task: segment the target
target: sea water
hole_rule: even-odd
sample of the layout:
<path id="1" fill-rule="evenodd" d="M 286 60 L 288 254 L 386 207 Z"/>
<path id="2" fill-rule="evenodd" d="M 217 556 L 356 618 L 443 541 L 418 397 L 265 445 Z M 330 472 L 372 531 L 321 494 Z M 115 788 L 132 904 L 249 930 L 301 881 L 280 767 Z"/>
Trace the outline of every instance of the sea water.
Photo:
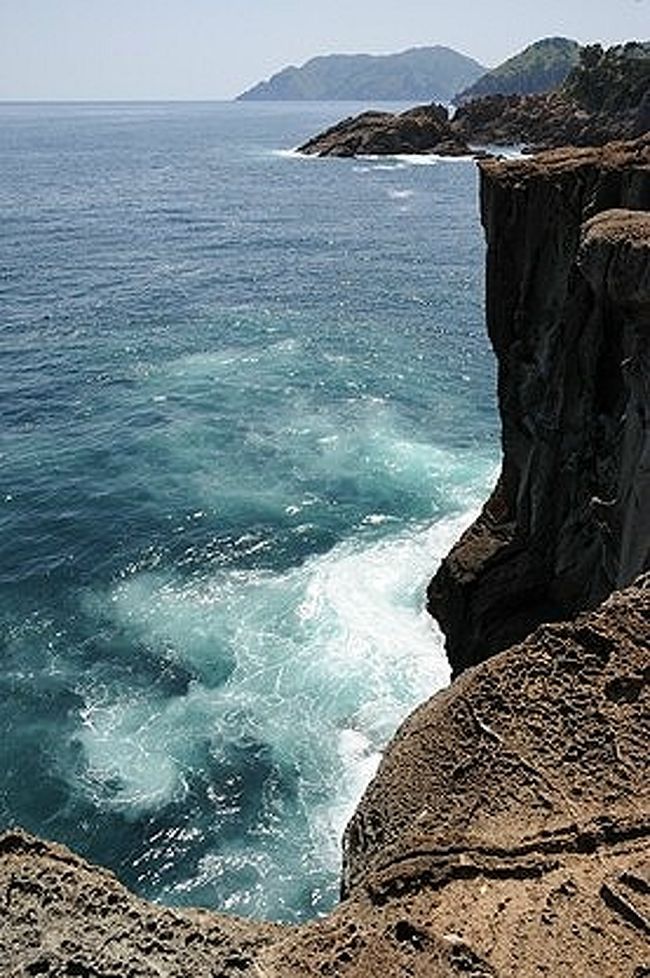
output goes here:
<path id="1" fill-rule="evenodd" d="M 391 735 L 410 709 L 449 681 L 440 634 L 424 610 L 426 583 L 490 489 L 498 459 L 493 362 L 482 322 L 483 245 L 477 213 L 477 178 L 473 162 L 418 158 L 323 160 L 299 158 L 290 148 L 359 105 L 207 104 L 4 105 L 0 109 L 1 304 L 0 591 L 0 827 L 16 824 L 71 846 L 150 899 L 296 921 L 325 912 L 337 898 L 341 834 Z"/>

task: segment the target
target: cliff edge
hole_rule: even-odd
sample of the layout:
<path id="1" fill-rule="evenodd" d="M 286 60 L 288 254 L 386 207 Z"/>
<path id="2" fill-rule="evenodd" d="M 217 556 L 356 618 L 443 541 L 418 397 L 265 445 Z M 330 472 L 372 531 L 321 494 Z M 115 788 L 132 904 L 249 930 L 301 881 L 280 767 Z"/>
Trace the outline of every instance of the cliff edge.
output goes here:
<path id="1" fill-rule="evenodd" d="M 552 151 L 524 161 L 481 163 L 481 214 L 487 240 L 487 327 L 498 361 L 498 389 L 502 428 L 503 465 L 498 483 L 482 513 L 443 562 L 428 590 L 429 608 L 445 630 L 448 653 L 455 673 L 524 637 L 540 622 L 567 618 L 598 603 L 614 589 L 625 585 L 650 566 L 650 213 L 650 138 L 596 149 Z"/>
<path id="2" fill-rule="evenodd" d="M 264 924 L 201 911 L 182 911 L 153 906 L 133 896 L 107 872 L 91 866 L 64 848 L 13 831 L 0 837 L 0 973 L 8 978 L 42 975 L 52 978 L 318 978 L 387 978 L 526 978 L 543 975 L 645 978 L 650 924 L 648 729 L 648 683 L 650 676 L 650 574 L 573 623 L 543 626 L 525 641 L 468 672 L 411 714 L 395 737 L 345 834 L 343 901 L 328 917 L 299 927 Z"/>

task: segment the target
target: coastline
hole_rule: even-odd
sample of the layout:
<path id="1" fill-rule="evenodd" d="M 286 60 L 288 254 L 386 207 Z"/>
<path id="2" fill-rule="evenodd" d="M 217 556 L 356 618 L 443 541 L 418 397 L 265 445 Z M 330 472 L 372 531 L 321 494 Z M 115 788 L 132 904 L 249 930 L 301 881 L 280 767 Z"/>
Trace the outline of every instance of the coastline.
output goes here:
<path id="1" fill-rule="evenodd" d="M 184 975 L 319 975 L 364 976 L 398 974 L 441 976 L 531 975 L 561 966 L 578 974 L 643 974 L 646 936 L 640 863 L 648 847 L 647 785 L 640 726 L 650 633 L 650 580 L 631 581 L 650 563 L 647 547 L 621 562 L 623 536 L 645 539 L 648 515 L 643 494 L 650 428 L 646 415 L 650 234 L 634 231 L 638 276 L 610 275 L 616 250 L 628 257 L 638 212 L 650 207 L 650 140 L 601 150 L 569 152 L 482 166 L 484 217 L 488 230 L 488 324 L 494 344 L 503 351 L 499 387 L 506 453 L 502 480 L 475 527 L 463 537 L 433 601 L 456 650 L 468 644 L 453 616 L 468 592 L 473 602 L 457 616 L 472 633 L 471 655 L 453 662 L 461 678 L 411 714 L 397 733 L 347 830 L 343 879 L 344 901 L 328 918 L 296 928 L 231 919 L 207 912 L 161 910 L 131 896 L 109 875 L 60 848 L 11 831 L 0 838 L 0 879 L 9 914 L 0 928 L 0 945 L 13 975 Z M 567 329 L 582 337 L 586 324 L 601 331 L 613 322 L 639 345 L 620 397 L 608 405 L 617 439 L 622 512 L 609 521 L 595 508 L 607 550 L 589 551 L 581 570 L 589 586 L 571 590 L 572 602 L 554 616 L 569 619 L 586 605 L 595 606 L 615 587 L 628 587 L 576 621 L 530 629 L 547 619 L 548 604 L 517 605 L 516 625 L 482 600 L 481 574 L 499 570 L 487 597 L 509 595 L 513 580 L 526 582 L 525 595 L 541 585 L 494 555 L 531 555 L 537 574 L 539 554 L 520 529 L 556 501 L 558 467 L 541 464 L 586 417 L 601 426 L 602 403 L 587 371 L 554 373 L 554 365 L 566 362 Z M 539 378 L 554 376 L 548 397 L 566 408 L 559 424 L 550 426 L 546 409 L 522 429 L 521 399 L 539 403 Z M 567 519 L 574 520 L 585 468 L 561 461 L 569 493 Z M 589 527 L 567 535 L 562 524 L 553 524 L 563 542 L 562 554 L 577 558 Z M 583 228 L 584 221 L 613 208 L 627 208 L 615 227 Z M 546 561 L 547 588 L 556 583 L 558 567 Z M 621 409 L 626 423 L 642 422 L 621 438 Z M 482 644 L 487 619 L 496 630 L 494 639 Z M 539 537 L 550 554 L 548 527 Z M 582 193 L 590 210 L 574 204 Z M 499 655 L 473 665 L 500 647 Z"/>

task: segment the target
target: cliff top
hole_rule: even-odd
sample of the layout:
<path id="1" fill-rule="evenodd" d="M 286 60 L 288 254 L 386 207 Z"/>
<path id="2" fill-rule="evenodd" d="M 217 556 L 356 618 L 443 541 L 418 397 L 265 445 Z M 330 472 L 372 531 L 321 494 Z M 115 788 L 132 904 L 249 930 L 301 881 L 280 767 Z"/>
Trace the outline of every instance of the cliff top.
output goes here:
<path id="1" fill-rule="evenodd" d="M 517 181 L 535 175 L 551 175 L 571 172 L 585 166 L 593 166 L 607 170 L 617 170 L 630 167 L 646 169 L 650 167 L 650 132 L 633 141 L 614 142 L 601 146 L 594 146 L 579 148 L 569 146 L 545 151 L 525 158 L 504 160 L 497 157 L 480 160 L 479 167 L 492 179 L 503 180 L 507 182 Z"/>
<path id="2" fill-rule="evenodd" d="M 587 222 L 584 229 L 583 240 L 585 244 L 594 239 L 605 240 L 613 244 L 623 241 L 632 246 L 645 246 L 650 244 L 650 213 L 623 209 L 614 209 L 600 213 Z"/>

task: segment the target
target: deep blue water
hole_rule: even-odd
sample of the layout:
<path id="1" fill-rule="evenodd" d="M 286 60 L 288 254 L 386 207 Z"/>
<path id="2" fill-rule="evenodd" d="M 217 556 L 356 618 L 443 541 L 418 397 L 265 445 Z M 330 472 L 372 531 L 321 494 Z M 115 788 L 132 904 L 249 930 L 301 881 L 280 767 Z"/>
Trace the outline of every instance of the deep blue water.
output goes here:
<path id="1" fill-rule="evenodd" d="M 448 680 L 439 634 L 423 612 L 425 585 L 440 558 L 489 489 L 498 459 L 493 366 L 482 318 L 483 245 L 477 215 L 476 169 L 469 160 L 305 160 L 284 152 L 353 106 L 241 104 L 0 105 L 0 351 L 0 609 L 2 652 L 0 679 L 0 827 L 18 823 L 110 867 L 134 890 L 163 901 L 296 920 L 322 912 L 337 898 L 340 833 L 394 728 L 412 707 Z"/>

